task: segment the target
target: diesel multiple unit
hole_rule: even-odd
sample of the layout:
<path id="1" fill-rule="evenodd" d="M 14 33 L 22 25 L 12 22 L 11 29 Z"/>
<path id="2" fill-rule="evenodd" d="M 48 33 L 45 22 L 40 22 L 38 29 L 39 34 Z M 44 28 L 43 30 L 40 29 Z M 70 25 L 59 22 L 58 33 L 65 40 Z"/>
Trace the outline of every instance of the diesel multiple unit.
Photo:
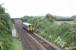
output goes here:
<path id="1" fill-rule="evenodd" d="M 29 23 L 23 23 L 23 29 L 24 29 L 29 32 L 33 32 L 34 28 L 33 30 L 33 25 Z"/>

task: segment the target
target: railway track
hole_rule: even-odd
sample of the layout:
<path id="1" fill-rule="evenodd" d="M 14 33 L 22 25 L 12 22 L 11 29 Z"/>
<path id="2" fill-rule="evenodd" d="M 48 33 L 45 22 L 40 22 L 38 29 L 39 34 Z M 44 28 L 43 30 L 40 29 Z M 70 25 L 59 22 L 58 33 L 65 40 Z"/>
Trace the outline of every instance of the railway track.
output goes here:
<path id="1" fill-rule="evenodd" d="M 40 44 L 46 48 L 46 50 L 62 50 L 55 45 L 56 44 L 52 44 L 42 37 L 35 33 L 31 34 Z"/>
<path id="2" fill-rule="evenodd" d="M 19 20 L 15 20 L 15 26 L 18 33 L 20 39 L 21 39 L 24 50 L 62 50 L 58 48 L 54 45 L 52 44 L 51 44 L 47 41 L 38 35 L 36 34 L 32 34 L 27 32 L 22 28 L 22 24 Z"/>
<path id="3" fill-rule="evenodd" d="M 45 50 L 45 48 L 40 44 L 38 44 L 40 43 L 36 40 L 30 35 L 25 31 L 22 29 L 22 25 L 20 21 L 18 20 L 16 20 L 14 24 L 15 24 L 15 27 L 18 33 L 18 35 L 22 42 L 23 49 L 26 50 Z"/>
<path id="4" fill-rule="evenodd" d="M 26 41 L 30 44 L 27 44 L 31 46 L 28 48 L 33 48 L 30 50 L 46 50 L 37 40 L 28 33 L 27 33 L 24 35 L 25 37 L 27 40 Z M 26 32 L 24 29 L 23 32 Z M 25 35 L 26 35 L 27 36 L 25 36 Z M 28 38 L 26 38 L 26 37 L 27 37 Z"/>

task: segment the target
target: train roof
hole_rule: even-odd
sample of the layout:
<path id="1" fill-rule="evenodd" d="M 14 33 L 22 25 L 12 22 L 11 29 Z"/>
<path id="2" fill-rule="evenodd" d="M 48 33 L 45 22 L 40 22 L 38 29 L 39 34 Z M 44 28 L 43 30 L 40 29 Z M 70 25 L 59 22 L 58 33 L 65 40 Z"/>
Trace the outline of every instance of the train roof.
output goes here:
<path id="1" fill-rule="evenodd" d="M 22 24 L 29 26 L 27 25 L 32 25 L 32 24 L 25 22 Z"/>

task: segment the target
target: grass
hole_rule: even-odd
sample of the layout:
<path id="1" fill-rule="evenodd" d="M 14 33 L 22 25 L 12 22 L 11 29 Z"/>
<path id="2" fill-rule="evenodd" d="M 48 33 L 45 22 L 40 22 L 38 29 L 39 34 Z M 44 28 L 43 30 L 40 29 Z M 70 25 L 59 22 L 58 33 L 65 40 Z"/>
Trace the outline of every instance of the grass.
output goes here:
<path id="1" fill-rule="evenodd" d="M 18 39 L 14 38 L 13 39 L 11 50 L 23 50 L 21 43 Z"/>

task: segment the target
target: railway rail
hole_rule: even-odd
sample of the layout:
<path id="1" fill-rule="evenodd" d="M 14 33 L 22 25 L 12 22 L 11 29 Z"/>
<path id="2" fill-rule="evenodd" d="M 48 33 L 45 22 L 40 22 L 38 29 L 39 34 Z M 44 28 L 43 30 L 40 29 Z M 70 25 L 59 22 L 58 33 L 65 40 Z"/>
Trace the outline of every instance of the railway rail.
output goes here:
<path id="1" fill-rule="evenodd" d="M 46 40 L 44 39 L 40 36 L 36 34 L 33 34 L 29 33 L 22 28 L 22 24 L 20 20 L 15 20 L 15 23 L 14 23 L 17 31 L 20 39 L 21 39 L 24 50 L 61 50 L 61 49 L 52 44 L 51 44 Z"/>
<path id="2" fill-rule="evenodd" d="M 30 34 L 37 40 L 38 40 L 39 43 L 47 49 L 45 50 L 62 50 L 54 44 L 51 43 L 47 41 L 47 40 L 35 33 L 32 33 L 34 34 Z"/>

